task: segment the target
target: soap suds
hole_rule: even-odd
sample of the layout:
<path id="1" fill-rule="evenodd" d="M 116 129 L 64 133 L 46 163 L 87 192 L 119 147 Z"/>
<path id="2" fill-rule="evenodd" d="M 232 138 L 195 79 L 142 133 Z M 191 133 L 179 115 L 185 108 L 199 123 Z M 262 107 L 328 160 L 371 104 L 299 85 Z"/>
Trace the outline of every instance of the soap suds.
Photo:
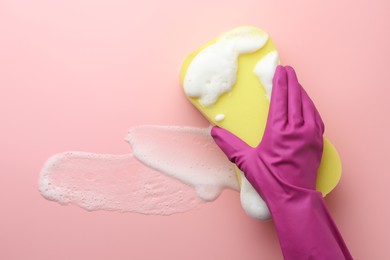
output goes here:
<path id="1" fill-rule="evenodd" d="M 246 179 L 243 173 L 241 173 L 241 188 L 238 187 L 237 179 L 232 163 L 227 160 L 226 157 L 213 140 L 210 134 L 210 128 L 171 127 L 165 126 L 140 126 L 134 128 L 129 131 L 128 140 L 132 147 L 134 155 L 141 161 L 147 165 L 194 187 L 200 197 L 205 200 L 214 200 L 221 192 L 225 188 L 229 188 L 235 190 L 240 190 L 240 198 L 242 206 L 246 213 L 251 216 L 258 219 L 265 220 L 270 218 L 270 214 L 268 208 L 263 200 L 252 186 Z"/>
<path id="2" fill-rule="evenodd" d="M 39 183 L 39 190 L 45 198 L 64 205 L 70 203 L 81 207 L 87 210 L 106 210 L 126 212 L 134 212 L 143 214 L 166 215 L 188 211 L 207 201 L 215 200 L 225 188 L 239 190 L 233 167 L 211 138 L 209 128 L 167 127 L 156 126 L 139 126 L 130 130 L 128 139 L 134 150 L 134 154 L 115 155 L 78 152 L 68 152 L 55 155 L 46 162 L 41 172 Z"/>
<path id="3" fill-rule="evenodd" d="M 148 167 L 144 165 L 130 154 L 118 155 L 83 153 L 85 152 L 66 152 L 52 157 L 47 161 L 41 173 L 39 181 L 39 190 L 46 199 L 52 200 L 64 205 L 70 203 L 81 207 L 87 210 L 105 210 L 127 212 L 133 212 L 145 214 L 166 215 L 188 211 L 205 202 L 197 196 L 196 192 L 192 187 Z"/>
<path id="4" fill-rule="evenodd" d="M 271 215 L 267 206 L 265 202 L 253 187 L 247 179 L 242 171 L 240 171 L 241 178 L 241 182 L 240 197 L 241 204 L 244 210 L 248 215 L 257 219 L 264 220 L 270 219 Z"/>
<path id="5" fill-rule="evenodd" d="M 203 49 L 192 61 L 187 70 L 184 80 L 184 90 L 187 96 L 192 97 L 198 97 L 201 104 L 206 107 L 214 104 L 221 95 L 231 90 L 236 81 L 236 76 L 238 64 L 237 59 L 240 54 L 250 53 L 258 50 L 264 46 L 268 39 L 268 35 L 260 30 L 249 27 L 243 27 L 231 31 L 221 36 L 217 42 Z"/>
<path id="6" fill-rule="evenodd" d="M 276 69 L 277 65 L 279 65 L 279 56 L 277 51 L 273 51 L 269 53 L 266 56 L 259 60 L 255 66 L 254 71 L 264 88 L 266 92 L 266 96 L 268 100 L 270 100 L 272 91 L 272 87 L 273 79 Z"/>
<path id="7" fill-rule="evenodd" d="M 128 140 L 132 148 L 135 157 L 150 167 L 162 172 L 181 181 L 186 184 L 193 186 L 201 198 L 208 201 L 213 200 L 218 196 L 224 188 L 239 190 L 237 181 L 233 166 L 226 158 L 224 154 L 214 142 L 210 134 L 210 128 L 171 127 L 161 126 L 139 126 L 133 128 L 129 131 Z"/>
<path id="8" fill-rule="evenodd" d="M 224 114 L 217 114 L 215 117 L 215 121 L 219 122 L 223 120 L 224 120 L 225 116 Z"/>
<path id="9" fill-rule="evenodd" d="M 133 153 L 120 155 L 97 154 L 81 152 L 69 152 L 55 155 L 47 161 L 40 175 L 39 189 L 44 197 L 62 204 L 75 204 L 87 210 L 110 210 L 146 214 L 167 215 L 188 211 L 205 202 L 215 200 L 225 188 L 240 190 L 233 167 L 211 138 L 208 127 L 204 129 L 183 127 L 141 126 L 131 129 L 127 138 L 133 149 Z M 240 54 L 255 52 L 264 46 L 268 39 L 268 35 L 254 28 L 244 27 L 229 32 L 221 36 L 218 41 L 202 50 L 189 65 L 184 81 L 184 89 L 187 96 L 199 98 L 199 102 L 204 106 L 212 106 L 221 95 L 231 90 L 236 81 L 237 67 L 237 59 Z M 242 173 L 241 193 L 240 197 L 243 208 L 250 216 L 261 219 L 268 219 L 270 215 L 267 206 Z M 277 51 L 272 51 L 256 64 L 254 71 L 264 87 L 269 99 L 272 91 L 272 80 L 279 61 Z M 215 115 L 215 121 L 225 120 L 224 114 Z"/>
<path id="10" fill-rule="evenodd" d="M 82 152 L 67 152 L 52 156 L 45 164 L 41 172 L 39 183 L 39 190 L 45 198 L 64 205 L 73 204 L 88 210 L 105 210 L 160 215 L 168 215 L 188 211 L 208 201 L 215 200 L 225 188 L 240 190 L 232 164 L 227 159 L 214 142 L 210 134 L 210 128 L 173 127 L 165 126 L 139 126 L 131 129 L 127 138 L 133 149 L 134 155 L 130 153 L 121 155 L 97 154 Z M 246 213 L 255 218 L 268 219 L 269 212 L 263 201 L 242 174 L 241 192 L 240 196 L 242 205 Z"/>

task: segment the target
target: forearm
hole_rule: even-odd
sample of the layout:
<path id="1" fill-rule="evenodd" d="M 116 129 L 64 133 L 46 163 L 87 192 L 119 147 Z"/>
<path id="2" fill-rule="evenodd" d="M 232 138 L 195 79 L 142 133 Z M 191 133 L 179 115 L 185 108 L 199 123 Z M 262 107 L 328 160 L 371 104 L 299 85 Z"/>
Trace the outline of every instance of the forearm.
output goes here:
<path id="1" fill-rule="evenodd" d="M 286 260 L 293 259 L 293 260 L 300 259 L 333 259 L 331 260 L 353 259 L 348 250 L 342 237 L 330 215 L 322 197 L 321 193 L 314 191 L 305 191 L 301 190 L 295 194 L 284 197 L 283 202 L 277 203 L 273 203 L 270 208 L 277 232 L 284 257 Z"/>

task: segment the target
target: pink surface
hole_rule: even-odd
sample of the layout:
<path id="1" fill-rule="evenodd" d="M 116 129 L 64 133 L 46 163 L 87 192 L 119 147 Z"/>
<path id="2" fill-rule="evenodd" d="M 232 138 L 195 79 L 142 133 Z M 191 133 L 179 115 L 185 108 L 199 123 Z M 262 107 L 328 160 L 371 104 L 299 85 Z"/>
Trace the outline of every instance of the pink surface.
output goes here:
<path id="1" fill-rule="evenodd" d="M 2 0 L 0 4 L 0 118 L 1 125 L 0 148 L 0 259 L 274 259 L 280 259 L 281 255 L 272 222 L 261 223 L 246 216 L 240 206 L 238 192 L 226 191 L 215 203 L 209 203 L 193 211 L 168 217 L 106 212 L 88 212 L 74 206 L 63 206 L 43 199 L 37 189 L 38 174 L 47 158 L 58 152 L 73 150 L 120 154 L 129 150 L 124 138 L 129 127 L 141 124 L 207 126 L 206 122 L 185 99 L 178 85 L 179 68 L 186 54 L 217 35 L 238 25 L 256 25 L 269 32 L 279 48 L 283 64 L 293 65 L 300 76 L 300 80 L 316 103 L 326 125 L 326 134 L 339 150 L 343 163 L 343 175 L 339 186 L 327 198 L 327 204 L 355 259 L 389 259 L 388 241 L 390 232 L 388 202 L 389 165 L 388 160 L 390 141 L 387 134 L 390 123 L 387 78 L 388 63 L 390 58 L 389 15 L 390 3 L 385 0 L 363 1 L 219 1 L 30 1 Z"/>

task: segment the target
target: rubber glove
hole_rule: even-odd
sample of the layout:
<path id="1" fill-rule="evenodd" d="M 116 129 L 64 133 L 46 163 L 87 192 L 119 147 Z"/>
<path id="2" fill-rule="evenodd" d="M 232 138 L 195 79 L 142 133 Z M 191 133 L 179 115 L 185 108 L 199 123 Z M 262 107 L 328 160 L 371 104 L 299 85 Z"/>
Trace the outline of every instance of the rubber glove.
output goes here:
<path id="1" fill-rule="evenodd" d="M 330 260 L 353 259 L 327 209 L 321 193 L 316 191 L 316 178 L 323 151 L 323 139 L 324 125 L 314 104 L 300 84 L 293 68 L 278 66 L 273 81 L 273 88 L 266 127 L 262 140 L 258 146 L 254 148 L 250 146 L 230 132 L 217 126 L 212 128 L 211 133 L 215 141 L 231 162 L 235 163 L 244 173 L 246 177 L 268 205 L 275 225 L 284 259 L 325 259 Z"/>

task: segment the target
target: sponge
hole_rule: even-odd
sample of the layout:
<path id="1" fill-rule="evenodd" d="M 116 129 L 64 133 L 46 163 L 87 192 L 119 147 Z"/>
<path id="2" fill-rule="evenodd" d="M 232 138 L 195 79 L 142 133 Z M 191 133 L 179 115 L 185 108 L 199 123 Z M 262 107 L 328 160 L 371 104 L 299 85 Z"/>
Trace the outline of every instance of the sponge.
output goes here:
<path id="1" fill-rule="evenodd" d="M 269 98 L 271 94 L 273 74 L 279 62 L 278 54 L 274 43 L 265 32 L 255 27 L 244 26 L 236 28 L 211 41 L 189 55 L 184 61 L 180 72 L 181 84 L 188 99 L 207 119 L 213 125 L 217 125 L 230 131 L 251 146 L 255 147 L 261 140 L 265 128 L 269 106 Z M 325 137 L 323 155 L 317 179 L 317 188 L 325 197 L 337 184 L 341 176 L 341 161 L 335 148 Z M 236 167 L 237 177 L 242 186 L 244 177 Z"/>

